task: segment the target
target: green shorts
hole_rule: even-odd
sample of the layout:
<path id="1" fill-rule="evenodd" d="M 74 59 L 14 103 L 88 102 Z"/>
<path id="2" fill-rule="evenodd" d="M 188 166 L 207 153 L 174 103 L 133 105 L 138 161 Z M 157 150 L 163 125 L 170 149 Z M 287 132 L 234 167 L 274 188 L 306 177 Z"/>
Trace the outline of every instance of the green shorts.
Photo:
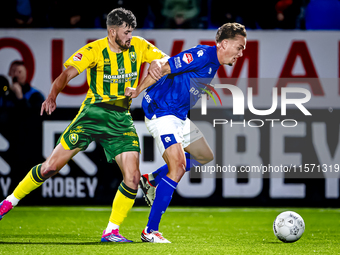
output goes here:
<path id="1" fill-rule="evenodd" d="M 127 151 L 135 151 L 140 152 L 139 142 L 139 138 L 134 127 L 132 118 L 129 111 L 122 108 L 104 103 L 98 103 L 100 104 L 82 105 L 77 115 L 65 130 L 58 140 L 57 144 L 61 143 L 64 149 L 69 150 L 79 148 L 84 151 L 93 140 L 100 144 L 104 149 L 106 157 L 108 162 L 112 162 L 117 155 Z"/>

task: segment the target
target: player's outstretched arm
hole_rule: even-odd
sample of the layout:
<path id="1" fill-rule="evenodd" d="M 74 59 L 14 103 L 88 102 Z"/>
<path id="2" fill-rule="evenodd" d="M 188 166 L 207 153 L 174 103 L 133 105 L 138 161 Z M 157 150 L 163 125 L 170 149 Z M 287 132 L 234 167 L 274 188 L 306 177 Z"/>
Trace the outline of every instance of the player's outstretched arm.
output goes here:
<path id="1" fill-rule="evenodd" d="M 162 68 L 167 62 L 169 58 L 170 57 L 166 55 L 166 56 L 160 59 L 156 59 L 152 61 L 148 70 L 148 74 L 150 74 L 153 79 L 157 80 L 161 79 L 164 74 L 162 72 Z"/>
<path id="2" fill-rule="evenodd" d="M 136 98 L 143 90 L 151 86 L 156 83 L 157 79 L 156 81 L 149 73 L 142 82 L 138 85 L 136 89 L 135 88 L 127 87 L 125 90 L 125 96 L 128 96 L 132 98 Z M 166 75 L 172 72 L 169 64 L 167 61 L 162 67 L 162 76 Z"/>
<path id="3" fill-rule="evenodd" d="M 43 103 L 41 107 L 41 110 L 40 115 L 42 116 L 44 112 L 45 111 L 49 116 L 56 108 L 56 99 L 58 95 L 64 88 L 68 83 L 68 82 L 79 74 L 76 68 L 72 66 L 69 66 L 56 78 L 52 84 L 52 87 L 50 92 L 47 98 Z"/>

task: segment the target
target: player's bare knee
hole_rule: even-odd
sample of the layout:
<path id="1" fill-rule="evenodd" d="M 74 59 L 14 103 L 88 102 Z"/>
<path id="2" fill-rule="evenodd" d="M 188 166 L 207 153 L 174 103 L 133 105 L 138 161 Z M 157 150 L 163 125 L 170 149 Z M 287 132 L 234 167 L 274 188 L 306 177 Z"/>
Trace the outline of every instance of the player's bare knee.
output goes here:
<path id="1" fill-rule="evenodd" d="M 47 178 L 46 179 L 51 177 L 58 173 L 60 169 L 59 170 L 55 164 L 50 164 L 50 162 L 46 161 L 42 164 L 41 169 L 41 174 L 43 178 Z"/>
<path id="2" fill-rule="evenodd" d="M 212 161 L 213 159 L 214 161 L 214 153 L 213 155 L 212 151 L 208 151 L 203 155 L 201 155 L 195 158 L 195 161 L 196 159 L 199 163 L 203 164 L 203 165 L 208 163 Z"/>
<path id="3" fill-rule="evenodd" d="M 209 154 L 208 152 L 205 158 L 206 163 L 205 164 L 210 162 L 214 160 L 214 155 L 210 150 Z"/>
<path id="4" fill-rule="evenodd" d="M 124 180 L 125 184 L 132 188 L 136 187 L 136 185 L 137 187 L 141 176 L 139 170 L 135 170 L 135 171 L 126 172 L 124 176 Z"/>

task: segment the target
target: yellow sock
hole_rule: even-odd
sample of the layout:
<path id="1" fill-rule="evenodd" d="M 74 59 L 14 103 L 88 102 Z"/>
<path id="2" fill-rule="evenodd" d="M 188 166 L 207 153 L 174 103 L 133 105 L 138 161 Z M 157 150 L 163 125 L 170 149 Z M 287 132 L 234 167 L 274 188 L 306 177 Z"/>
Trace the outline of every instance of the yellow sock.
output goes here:
<path id="1" fill-rule="evenodd" d="M 15 189 L 13 193 L 14 197 L 20 200 L 32 191 L 42 185 L 45 180 L 46 179 L 41 176 L 40 170 L 42 164 L 39 164 L 31 169 L 25 177 L 18 185 Z"/>
<path id="2" fill-rule="evenodd" d="M 112 210 L 109 221 L 119 226 L 123 221 L 132 207 L 134 203 L 136 195 L 137 195 L 137 190 L 134 190 L 125 185 L 124 182 L 121 182 L 114 199 L 112 207 Z"/>

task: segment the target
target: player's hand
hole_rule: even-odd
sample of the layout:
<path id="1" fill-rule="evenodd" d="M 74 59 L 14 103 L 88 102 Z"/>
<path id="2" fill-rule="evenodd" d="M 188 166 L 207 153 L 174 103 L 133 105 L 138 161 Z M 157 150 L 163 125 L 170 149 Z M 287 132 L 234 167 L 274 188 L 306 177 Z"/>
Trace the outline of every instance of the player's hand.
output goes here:
<path id="1" fill-rule="evenodd" d="M 134 98 L 138 97 L 139 94 L 135 88 L 127 87 L 125 90 L 125 96 L 130 96 L 128 97 Z"/>
<path id="2" fill-rule="evenodd" d="M 49 96 L 48 97 L 43 103 L 41 107 L 41 110 L 40 115 L 42 116 L 44 112 L 45 111 L 48 115 L 52 115 L 51 114 L 56 108 L 56 100 L 53 98 Z"/>
<path id="3" fill-rule="evenodd" d="M 157 81 L 162 78 L 163 74 L 162 73 L 162 60 L 158 59 L 152 61 L 148 70 L 148 72 L 152 78 L 156 80 Z"/>

